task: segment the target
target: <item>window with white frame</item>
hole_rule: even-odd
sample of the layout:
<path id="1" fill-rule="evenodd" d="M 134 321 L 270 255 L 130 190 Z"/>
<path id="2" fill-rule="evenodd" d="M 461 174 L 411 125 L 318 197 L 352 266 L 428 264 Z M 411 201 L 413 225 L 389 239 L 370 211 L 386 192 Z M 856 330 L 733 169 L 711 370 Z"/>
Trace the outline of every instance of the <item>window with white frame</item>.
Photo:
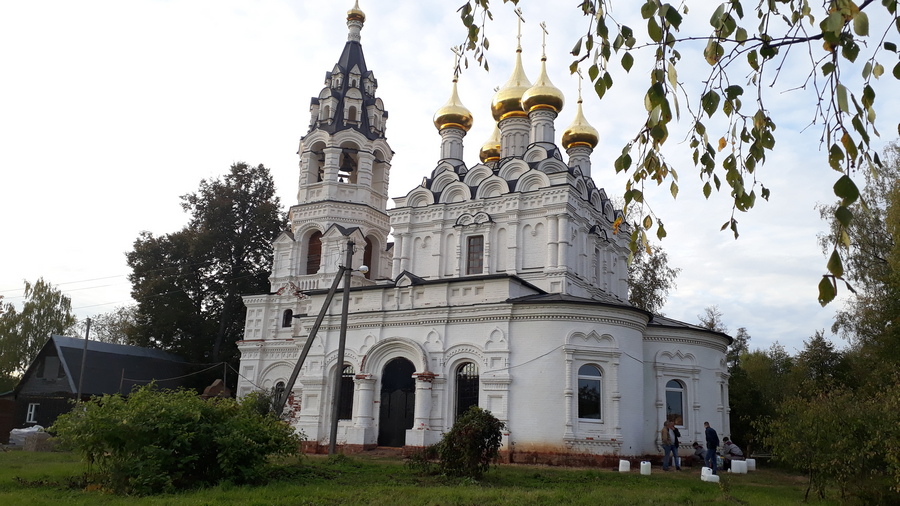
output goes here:
<path id="1" fill-rule="evenodd" d="M 578 371 L 578 418 L 583 419 L 593 419 L 597 420 L 601 419 L 601 403 L 602 399 L 601 392 L 601 371 L 596 365 L 590 364 L 585 364 L 580 367 Z"/>
<path id="2" fill-rule="evenodd" d="M 482 274 L 483 270 L 484 252 L 484 236 L 480 235 L 468 237 L 467 241 L 466 272 L 467 275 Z"/>
<path id="3" fill-rule="evenodd" d="M 36 413 L 39 403 L 29 403 L 27 410 L 26 423 L 37 423 L 36 417 Z"/>
<path id="4" fill-rule="evenodd" d="M 665 401 L 666 405 L 666 420 L 675 422 L 676 426 L 684 426 L 684 413 L 685 387 L 681 381 L 672 379 L 668 381 L 666 385 Z"/>

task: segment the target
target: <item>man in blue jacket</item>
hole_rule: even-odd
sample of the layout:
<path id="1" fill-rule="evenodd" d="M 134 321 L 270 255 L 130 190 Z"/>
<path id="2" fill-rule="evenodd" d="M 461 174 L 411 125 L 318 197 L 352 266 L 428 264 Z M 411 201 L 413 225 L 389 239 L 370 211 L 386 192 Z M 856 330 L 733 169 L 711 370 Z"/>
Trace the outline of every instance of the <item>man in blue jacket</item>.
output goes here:
<path id="1" fill-rule="evenodd" d="M 711 468 L 713 474 L 717 474 L 717 455 L 716 451 L 719 444 L 719 439 L 717 433 L 709 424 L 709 422 L 704 422 L 707 450 L 705 460 L 706 466 Z"/>

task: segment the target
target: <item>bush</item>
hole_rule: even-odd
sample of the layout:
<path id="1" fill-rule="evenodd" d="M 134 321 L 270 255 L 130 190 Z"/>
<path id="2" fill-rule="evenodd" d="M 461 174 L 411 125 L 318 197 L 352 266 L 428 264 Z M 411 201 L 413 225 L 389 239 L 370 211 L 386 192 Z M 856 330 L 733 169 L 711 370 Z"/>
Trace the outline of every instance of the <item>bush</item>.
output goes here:
<path id="1" fill-rule="evenodd" d="M 479 480 L 489 468 L 490 464 L 498 459 L 502 434 L 505 424 L 492 415 L 489 411 L 473 406 L 457 419 L 450 431 L 445 433 L 441 441 L 434 447 L 434 453 L 426 451 L 425 455 L 436 455 L 439 460 L 438 466 L 441 472 L 447 476 L 466 477 Z"/>
<path id="2" fill-rule="evenodd" d="M 844 500 L 850 495 L 867 503 L 897 503 L 900 498 L 900 381 L 893 384 L 883 385 L 882 390 L 873 394 L 862 391 L 836 390 L 821 393 L 810 399 L 795 397 L 786 399 L 781 405 L 775 418 L 760 425 L 766 432 L 766 441 L 774 451 L 778 461 L 803 472 L 808 476 L 807 498 L 811 491 L 823 498 L 829 486 L 837 486 Z"/>
<path id="3" fill-rule="evenodd" d="M 229 399 L 202 400 L 194 392 L 185 390 L 161 391 L 151 385 L 134 390 L 127 398 L 118 394 L 104 396 L 76 406 L 71 412 L 60 416 L 50 430 L 56 434 L 62 444 L 82 455 L 94 480 L 118 493 L 158 493 L 227 481 L 245 483 L 261 479 L 264 475 L 270 456 L 296 454 L 302 438 L 293 428 L 270 415 L 259 413 L 257 395 L 251 395 L 240 401 Z"/>

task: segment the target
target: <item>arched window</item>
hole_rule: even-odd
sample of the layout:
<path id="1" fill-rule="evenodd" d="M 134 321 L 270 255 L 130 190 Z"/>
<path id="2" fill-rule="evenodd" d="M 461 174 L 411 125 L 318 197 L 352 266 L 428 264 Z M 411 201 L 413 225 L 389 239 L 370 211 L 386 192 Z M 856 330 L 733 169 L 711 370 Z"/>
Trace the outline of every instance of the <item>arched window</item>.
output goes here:
<path id="1" fill-rule="evenodd" d="M 587 364 L 580 367 L 578 371 L 578 418 L 587 419 L 601 419 L 601 371 L 596 365 Z"/>
<path id="2" fill-rule="evenodd" d="M 284 394 L 286 385 L 284 381 L 280 381 L 275 384 L 274 390 L 274 397 L 273 402 L 280 402 Z"/>
<path id="3" fill-rule="evenodd" d="M 355 106 L 351 106 L 348 110 L 347 120 L 350 122 L 356 122 L 357 120 L 357 109 Z"/>
<path id="4" fill-rule="evenodd" d="M 684 426 L 684 384 L 678 380 L 669 380 L 666 385 L 666 420 L 675 422 L 676 426 Z"/>
<path id="5" fill-rule="evenodd" d="M 479 389 L 479 374 L 476 364 L 472 362 L 465 362 L 457 367 L 455 377 L 456 399 L 456 416 L 457 418 L 467 411 L 470 407 L 478 405 Z"/>
<path id="6" fill-rule="evenodd" d="M 316 231 L 309 237 L 307 256 L 306 274 L 314 274 L 318 272 L 320 267 L 322 245 L 321 241 L 322 237 L 322 232 Z"/>
<path id="7" fill-rule="evenodd" d="M 369 237 L 365 237 L 365 245 L 363 261 L 363 265 L 366 265 L 370 270 L 363 275 L 368 279 L 372 279 L 373 271 L 374 266 L 372 262 L 373 256 L 373 242 Z"/>
<path id="8" fill-rule="evenodd" d="M 349 420 L 352 416 L 352 410 L 354 390 L 354 383 L 355 371 L 352 365 L 346 363 L 343 367 L 340 386 L 341 390 L 341 397 L 338 412 L 338 418 L 341 420 Z"/>
<path id="9" fill-rule="evenodd" d="M 293 313 L 291 309 L 288 309 L 283 312 L 282 325 L 283 328 L 287 328 L 292 326 L 293 318 Z"/>

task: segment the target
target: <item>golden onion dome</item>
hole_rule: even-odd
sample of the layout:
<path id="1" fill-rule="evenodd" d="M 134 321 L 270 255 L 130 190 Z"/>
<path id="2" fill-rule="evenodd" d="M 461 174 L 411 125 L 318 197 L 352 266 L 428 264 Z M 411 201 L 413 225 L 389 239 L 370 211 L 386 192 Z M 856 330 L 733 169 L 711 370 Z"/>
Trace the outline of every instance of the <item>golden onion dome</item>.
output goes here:
<path id="1" fill-rule="evenodd" d="M 480 160 L 484 163 L 486 163 L 499 160 L 501 149 L 501 141 L 499 128 L 495 123 L 495 127 L 490 137 L 482 146 L 479 153 Z"/>
<path id="2" fill-rule="evenodd" d="M 473 118 L 472 114 L 461 102 L 458 96 L 457 87 L 457 79 L 454 77 L 451 96 L 447 103 L 443 106 L 435 113 L 433 121 L 438 131 L 448 128 L 458 128 L 467 132 L 471 129 L 473 122 Z"/>
<path id="3" fill-rule="evenodd" d="M 548 109 L 558 113 L 562 110 L 564 103 L 564 96 L 562 92 L 552 84 L 547 74 L 546 67 L 546 56 L 541 58 L 541 71 L 539 76 L 534 85 L 525 92 L 522 97 L 522 104 L 523 108 L 526 112 L 530 112 L 541 109 Z"/>
<path id="4" fill-rule="evenodd" d="M 522 106 L 521 100 L 524 93 L 531 87 L 531 83 L 526 76 L 522 65 L 521 54 L 521 47 L 517 49 L 516 62 L 512 74 L 509 79 L 494 95 L 491 105 L 492 115 L 497 122 L 510 117 L 525 117 L 527 115 Z"/>
<path id="5" fill-rule="evenodd" d="M 347 12 L 347 21 L 353 20 L 357 20 L 364 23 L 366 18 L 364 12 L 360 9 L 358 4 L 358 0 L 356 0 L 354 7 Z"/>
<path id="6" fill-rule="evenodd" d="M 592 149 L 596 147 L 599 142 L 599 135 L 597 130 L 589 124 L 583 114 L 582 107 L 582 101 L 579 97 L 577 104 L 577 110 L 576 115 L 572 123 L 564 132 L 562 136 L 562 146 L 567 150 L 572 147 L 583 146 L 589 147 Z"/>

